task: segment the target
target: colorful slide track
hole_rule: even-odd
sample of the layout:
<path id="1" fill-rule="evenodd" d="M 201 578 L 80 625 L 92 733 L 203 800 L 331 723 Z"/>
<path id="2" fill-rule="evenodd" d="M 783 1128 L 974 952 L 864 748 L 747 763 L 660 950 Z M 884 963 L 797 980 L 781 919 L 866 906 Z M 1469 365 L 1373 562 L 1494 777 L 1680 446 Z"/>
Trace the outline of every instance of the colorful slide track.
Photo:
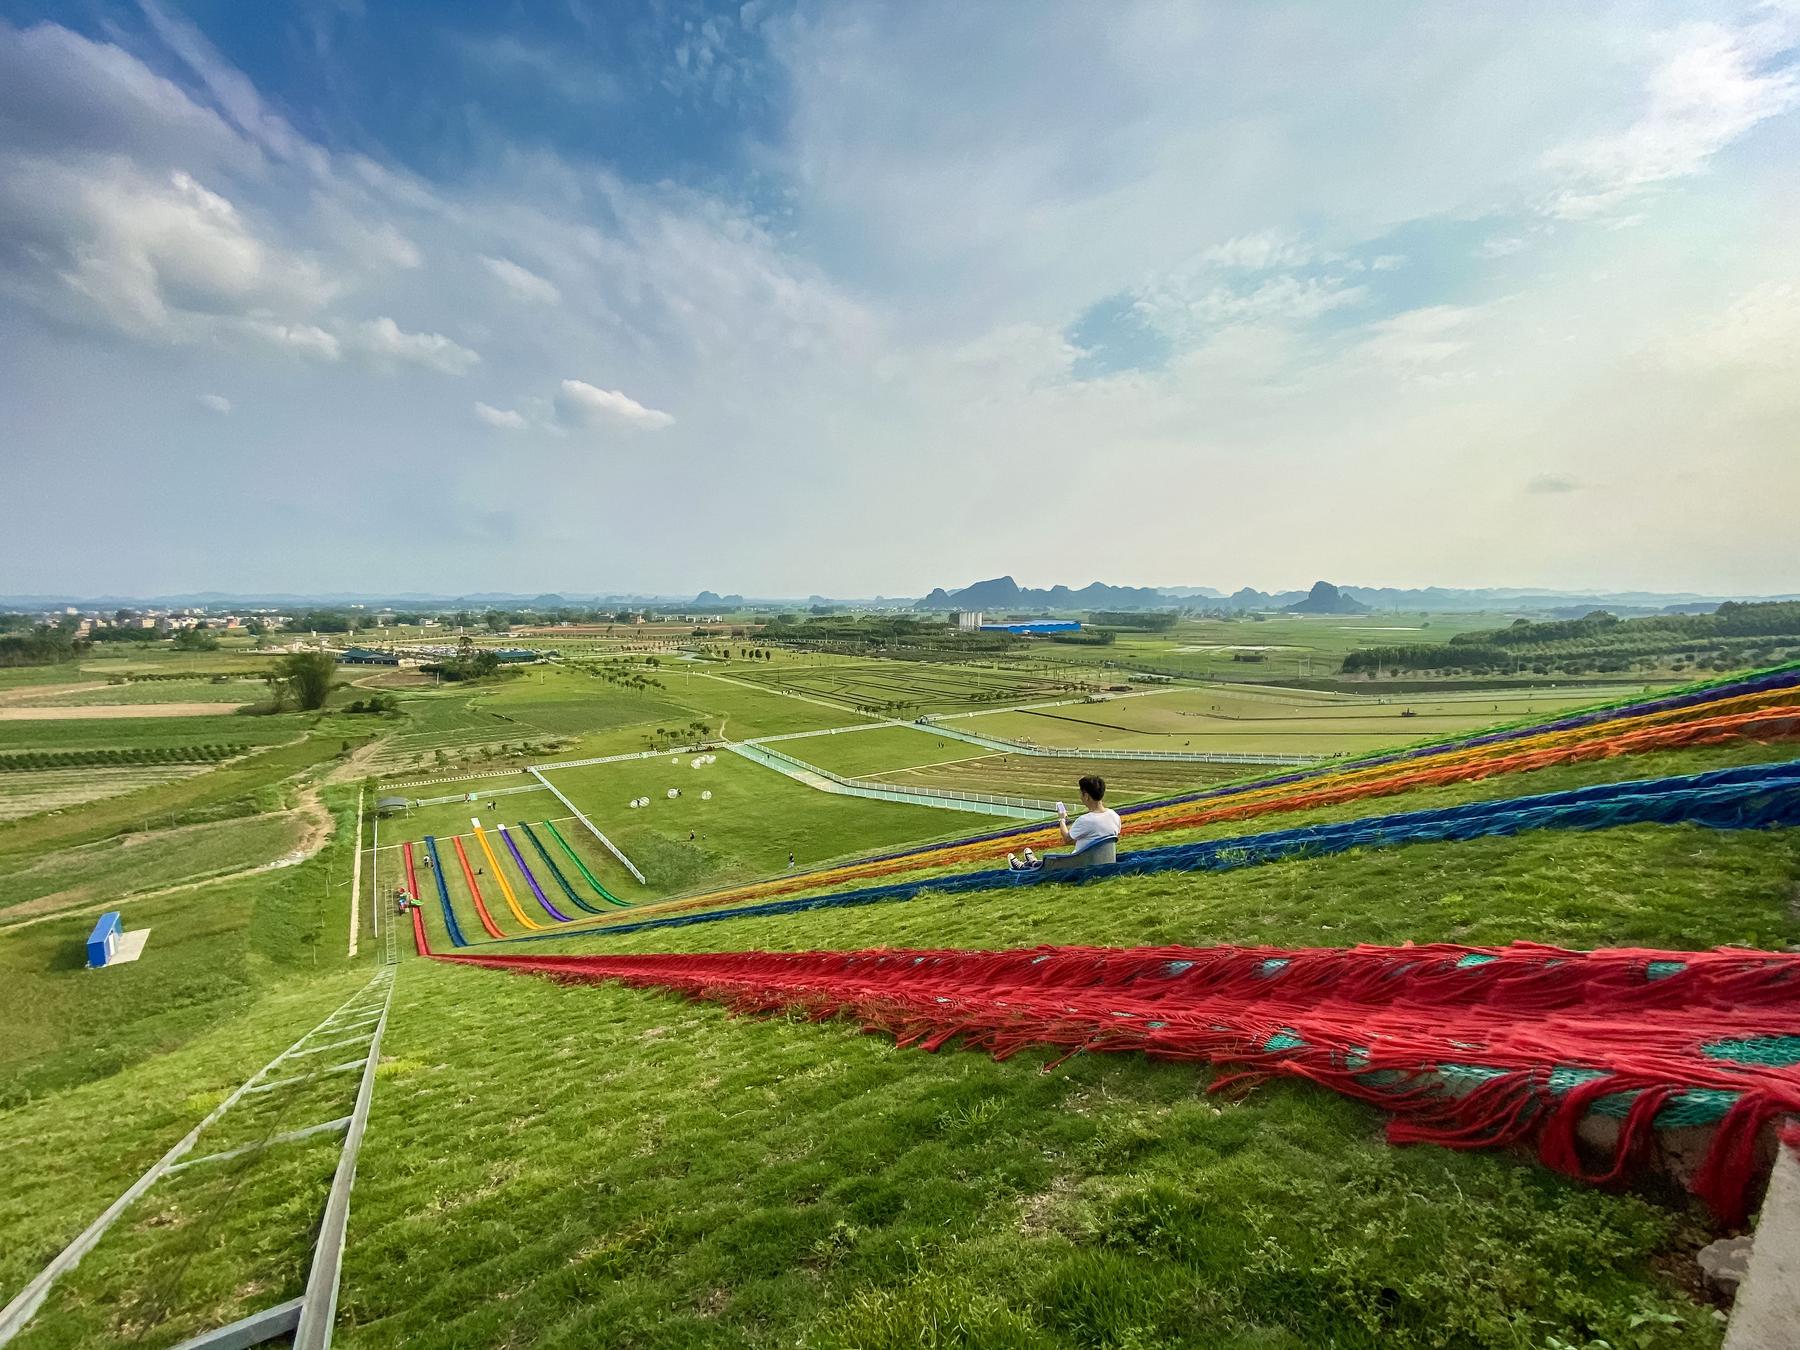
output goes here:
<path id="1" fill-rule="evenodd" d="M 493 937 L 505 937 L 498 928 L 485 904 L 484 898 L 460 838 L 453 836 L 452 842 L 458 857 L 465 880 L 480 920 L 485 930 Z M 525 920 L 526 926 L 532 928 L 540 927 Z"/>
<path id="2" fill-rule="evenodd" d="M 517 898 L 501 867 L 499 860 L 478 821 L 472 821 L 473 832 L 482 850 L 507 906 L 517 920 L 528 929 L 540 930 L 544 927 L 528 916 L 519 905 Z M 460 853 L 462 848 L 459 840 L 457 847 Z"/>
<path id="3" fill-rule="evenodd" d="M 1800 666 L 1788 666 L 1675 694 L 1439 744 L 1121 807 L 1129 835 L 1322 805 L 1633 753 L 1753 741 L 1764 743 L 1800 738 Z M 724 889 L 684 902 L 684 908 L 783 894 L 884 875 L 963 864 L 1023 846 L 1056 847 L 1060 841 L 1053 826 L 1024 825 L 946 843 L 916 846 L 829 868 Z"/>
<path id="4" fill-rule="evenodd" d="M 620 899 L 605 888 L 551 821 L 545 821 L 541 824 L 556 840 L 583 876 L 601 898 L 618 907 L 630 907 L 630 902 Z"/>
<path id="5" fill-rule="evenodd" d="M 446 929 L 453 945 L 459 948 L 468 945 L 453 910 L 449 894 L 444 880 L 441 860 L 437 849 L 435 837 L 427 835 L 424 841 L 436 883 Z M 490 933 L 495 936 L 499 935 L 490 929 Z"/>
<path id="6" fill-rule="evenodd" d="M 738 918 L 767 916 L 912 899 L 924 894 L 949 895 L 1022 885 L 1075 884 L 1170 871 L 1222 871 L 1292 858 L 1325 856 L 1360 848 L 1507 836 L 1543 829 L 1587 831 L 1636 824 L 1691 824 L 1720 829 L 1758 829 L 1800 825 L 1800 759 L 1656 779 L 1607 784 L 1554 793 L 1477 802 L 1453 807 L 1359 818 L 1348 821 L 1130 852 L 1116 862 L 1063 873 L 999 869 L 932 877 L 855 890 L 648 919 L 585 930 L 584 935 L 604 936 Z"/>
<path id="7" fill-rule="evenodd" d="M 415 870 L 413 847 L 410 842 L 405 842 L 402 846 L 407 892 L 409 898 L 416 903 L 419 899 L 419 893 Z"/>
<path id="8" fill-rule="evenodd" d="M 571 922 L 570 916 L 561 912 L 550 901 L 543 891 L 506 826 L 502 823 L 497 826 L 498 833 L 505 843 L 512 857 L 536 898 L 545 911 L 560 922 Z"/>
<path id="9" fill-rule="evenodd" d="M 1389 1141 L 1478 1149 L 1532 1142 L 1546 1166 L 1588 1181 L 1611 1182 L 1626 1172 L 1656 1130 L 1710 1130 L 1691 1186 L 1728 1225 L 1742 1222 L 1765 1128 L 1800 1109 L 1800 956 L 1739 948 L 1689 953 L 1626 949 L 1583 952 L 1519 943 L 1500 949 L 1433 944 L 1343 949 L 1042 947 L 1014 950 L 727 952 L 599 957 L 441 954 L 437 959 L 577 982 L 611 980 L 725 1004 L 739 1013 L 801 1010 L 814 1021 L 837 1014 L 931 1051 L 955 1039 L 1003 1058 L 1029 1046 L 1150 1054 L 1162 1059 L 1243 1067 L 1210 1083 L 1214 1091 L 1279 1076 L 1305 1079 L 1390 1113 Z M 1616 1129 L 1611 1159 L 1589 1168 L 1577 1148 L 1577 1128 L 1592 1115 Z"/>
<path id="10" fill-rule="evenodd" d="M 605 912 L 592 905 L 577 893 L 544 845 L 541 839 L 527 822 L 521 821 L 518 826 L 526 835 L 568 900 L 586 913 L 599 915 Z"/>

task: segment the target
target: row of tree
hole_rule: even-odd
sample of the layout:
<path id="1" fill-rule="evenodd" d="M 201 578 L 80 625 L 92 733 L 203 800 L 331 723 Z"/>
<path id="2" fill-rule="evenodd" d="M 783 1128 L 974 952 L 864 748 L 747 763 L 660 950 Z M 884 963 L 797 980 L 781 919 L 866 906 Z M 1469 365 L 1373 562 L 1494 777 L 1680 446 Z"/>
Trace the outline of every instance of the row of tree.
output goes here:
<path id="1" fill-rule="evenodd" d="M 1712 615 L 1663 615 L 1624 620 L 1602 610 L 1574 620 L 1539 622 L 1522 619 L 1505 628 L 1458 634 L 1443 644 L 1411 644 L 1365 648 L 1346 655 L 1341 668 L 1348 674 L 1461 671 L 1466 673 L 1581 671 L 1613 672 L 1678 662 L 1755 664 L 1800 647 L 1800 602 L 1725 603 Z"/>
<path id="2" fill-rule="evenodd" d="M 36 770 L 65 767 L 133 766 L 216 762 L 245 752 L 246 747 L 238 744 L 205 744 L 176 746 L 147 746 L 54 750 L 39 750 L 0 754 L 0 772 Z"/>

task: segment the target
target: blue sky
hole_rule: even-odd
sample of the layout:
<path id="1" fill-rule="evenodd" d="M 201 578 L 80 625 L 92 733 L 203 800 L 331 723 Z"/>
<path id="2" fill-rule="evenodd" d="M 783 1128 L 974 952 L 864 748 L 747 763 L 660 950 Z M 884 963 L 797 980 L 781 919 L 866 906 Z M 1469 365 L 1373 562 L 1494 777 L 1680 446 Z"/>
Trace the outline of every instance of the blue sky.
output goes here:
<path id="1" fill-rule="evenodd" d="M 904 4 L 274 4 L 0 0 L 0 470 L 7 489 L 0 592 L 220 589 L 515 590 L 903 594 L 1009 571 L 1028 584 L 1502 584 L 1759 592 L 1800 589 L 1792 516 L 1800 500 L 1800 10 L 1791 4 L 1695 5 L 1034 5 Z"/>

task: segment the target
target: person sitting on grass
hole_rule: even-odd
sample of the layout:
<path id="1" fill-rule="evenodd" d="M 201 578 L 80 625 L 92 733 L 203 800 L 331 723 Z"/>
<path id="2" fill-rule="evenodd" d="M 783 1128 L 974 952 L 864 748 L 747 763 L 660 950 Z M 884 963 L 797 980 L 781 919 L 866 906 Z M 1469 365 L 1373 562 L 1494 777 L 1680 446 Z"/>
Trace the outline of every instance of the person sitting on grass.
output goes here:
<path id="1" fill-rule="evenodd" d="M 1105 840 L 1117 840 L 1122 827 L 1119 814 L 1104 805 L 1105 782 L 1098 775 L 1088 775 L 1079 779 L 1078 788 L 1084 809 L 1084 813 L 1071 822 L 1065 803 L 1057 802 L 1059 830 L 1064 840 L 1074 846 L 1073 853 L 1061 857 L 1074 857 L 1084 852 L 1090 847 Z M 1022 860 L 1008 853 L 1008 867 L 1012 870 L 1034 870 L 1043 866 L 1046 859 L 1036 857 L 1028 847 Z"/>

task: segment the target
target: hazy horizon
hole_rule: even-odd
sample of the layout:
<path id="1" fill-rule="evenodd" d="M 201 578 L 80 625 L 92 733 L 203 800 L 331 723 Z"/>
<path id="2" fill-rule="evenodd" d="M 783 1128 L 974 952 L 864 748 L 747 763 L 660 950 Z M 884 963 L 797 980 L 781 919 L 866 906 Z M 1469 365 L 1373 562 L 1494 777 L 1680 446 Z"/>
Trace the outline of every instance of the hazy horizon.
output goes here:
<path id="1" fill-rule="evenodd" d="M 1800 500 L 1800 173 L 1800 12 L 1790 3 L 1464 9 L 1050 3 L 1036 8 L 761 1 L 496 9 L 472 4 L 236 6 L 217 0 L 0 0 L 0 478 L 8 490 L 0 591 L 16 595 L 363 592 L 917 595 L 1010 572 L 1023 585 L 1147 585 L 1300 590 L 1322 577 L 1348 585 L 1756 595 L 1800 592 L 1792 513 Z"/>

